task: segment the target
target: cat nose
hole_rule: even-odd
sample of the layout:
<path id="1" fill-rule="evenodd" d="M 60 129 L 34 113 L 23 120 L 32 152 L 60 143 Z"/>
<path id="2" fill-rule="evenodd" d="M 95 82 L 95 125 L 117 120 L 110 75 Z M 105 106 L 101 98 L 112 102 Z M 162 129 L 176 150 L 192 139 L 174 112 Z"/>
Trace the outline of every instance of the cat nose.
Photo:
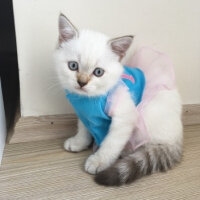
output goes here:
<path id="1" fill-rule="evenodd" d="M 87 83 L 88 82 L 84 82 L 77 80 L 79 81 L 77 81 L 80 86 L 80 87 L 84 87 Z"/>

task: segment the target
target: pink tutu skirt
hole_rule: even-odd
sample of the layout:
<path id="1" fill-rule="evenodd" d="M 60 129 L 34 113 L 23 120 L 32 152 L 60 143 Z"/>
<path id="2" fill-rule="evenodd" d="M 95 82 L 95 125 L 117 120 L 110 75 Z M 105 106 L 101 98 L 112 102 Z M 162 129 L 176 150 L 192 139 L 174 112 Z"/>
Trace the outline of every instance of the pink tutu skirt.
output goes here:
<path id="1" fill-rule="evenodd" d="M 168 56 L 162 53 L 147 47 L 143 47 L 134 54 L 131 58 L 126 64 L 127 66 L 140 68 L 145 74 L 146 83 L 141 103 L 137 107 L 138 112 L 139 116 L 137 125 L 133 132 L 132 136 L 126 146 L 128 150 L 132 151 L 136 149 L 140 146 L 148 142 L 150 138 L 147 128 L 143 119 L 143 112 L 146 105 L 156 96 L 159 91 L 164 90 L 171 90 L 176 88 L 175 77 L 173 66 L 172 62 Z"/>

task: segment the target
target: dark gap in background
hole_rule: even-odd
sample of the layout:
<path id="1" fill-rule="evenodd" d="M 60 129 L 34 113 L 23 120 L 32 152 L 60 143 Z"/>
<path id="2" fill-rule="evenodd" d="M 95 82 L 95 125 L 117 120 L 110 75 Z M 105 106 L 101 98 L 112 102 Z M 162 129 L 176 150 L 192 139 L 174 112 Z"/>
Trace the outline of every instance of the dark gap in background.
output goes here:
<path id="1" fill-rule="evenodd" d="M 19 81 L 18 68 L 17 55 L 16 44 L 15 33 L 14 20 L 13 13 L 12 0 L 0 0 L 0 74 L 4 103 L 5 111 L 6 115 L 7 127 L 8 131 L 12 128 L 14 121 L 17 109 L 19 105 Z"/>

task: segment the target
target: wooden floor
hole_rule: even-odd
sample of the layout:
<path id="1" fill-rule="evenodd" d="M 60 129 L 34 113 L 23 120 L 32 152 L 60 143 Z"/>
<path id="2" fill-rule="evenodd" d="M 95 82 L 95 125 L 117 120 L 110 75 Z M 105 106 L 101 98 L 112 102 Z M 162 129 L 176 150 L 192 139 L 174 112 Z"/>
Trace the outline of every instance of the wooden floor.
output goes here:
<path id="1" fill-rule="evenodd" d="M 161 173 L 150 176 L 137 181 L 135 183 L 121 187 L 112 187 L 108 188 L 96 185 L 93 181 L 93 177 L 83 171 L 83 164 L 90 151 L 86 151 L 81 153 L 69 153 L 64 151 L 63 147 L 63 140 L 59 139 L 57 140 L 34 142 L 6 145 L 2 166 L 0 170 L 0 200 L 32 200 L 43 199 L 62 200 L 74 199 L 81 200 L 105 199 L 150 200 L 184 200 L 196 200 L 200 199 L 200 125 L 185 126 L 184 155 L 182 163 L 174 169 L 166 173 Z"/>

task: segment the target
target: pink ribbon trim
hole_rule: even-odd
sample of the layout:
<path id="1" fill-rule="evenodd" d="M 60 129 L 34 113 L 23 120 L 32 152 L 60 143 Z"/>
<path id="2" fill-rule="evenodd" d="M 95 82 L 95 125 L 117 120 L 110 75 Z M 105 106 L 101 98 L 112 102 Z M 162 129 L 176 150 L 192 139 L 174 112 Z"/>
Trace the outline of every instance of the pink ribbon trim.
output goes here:
<path id="1" fill-rule="evenodd" d="M 122 78 L 130 80 L 132 83 L 135 83 L 135 81 L 133 77 L 133 76 L 125 74 L 122 74 L 121 77 Z"/>

